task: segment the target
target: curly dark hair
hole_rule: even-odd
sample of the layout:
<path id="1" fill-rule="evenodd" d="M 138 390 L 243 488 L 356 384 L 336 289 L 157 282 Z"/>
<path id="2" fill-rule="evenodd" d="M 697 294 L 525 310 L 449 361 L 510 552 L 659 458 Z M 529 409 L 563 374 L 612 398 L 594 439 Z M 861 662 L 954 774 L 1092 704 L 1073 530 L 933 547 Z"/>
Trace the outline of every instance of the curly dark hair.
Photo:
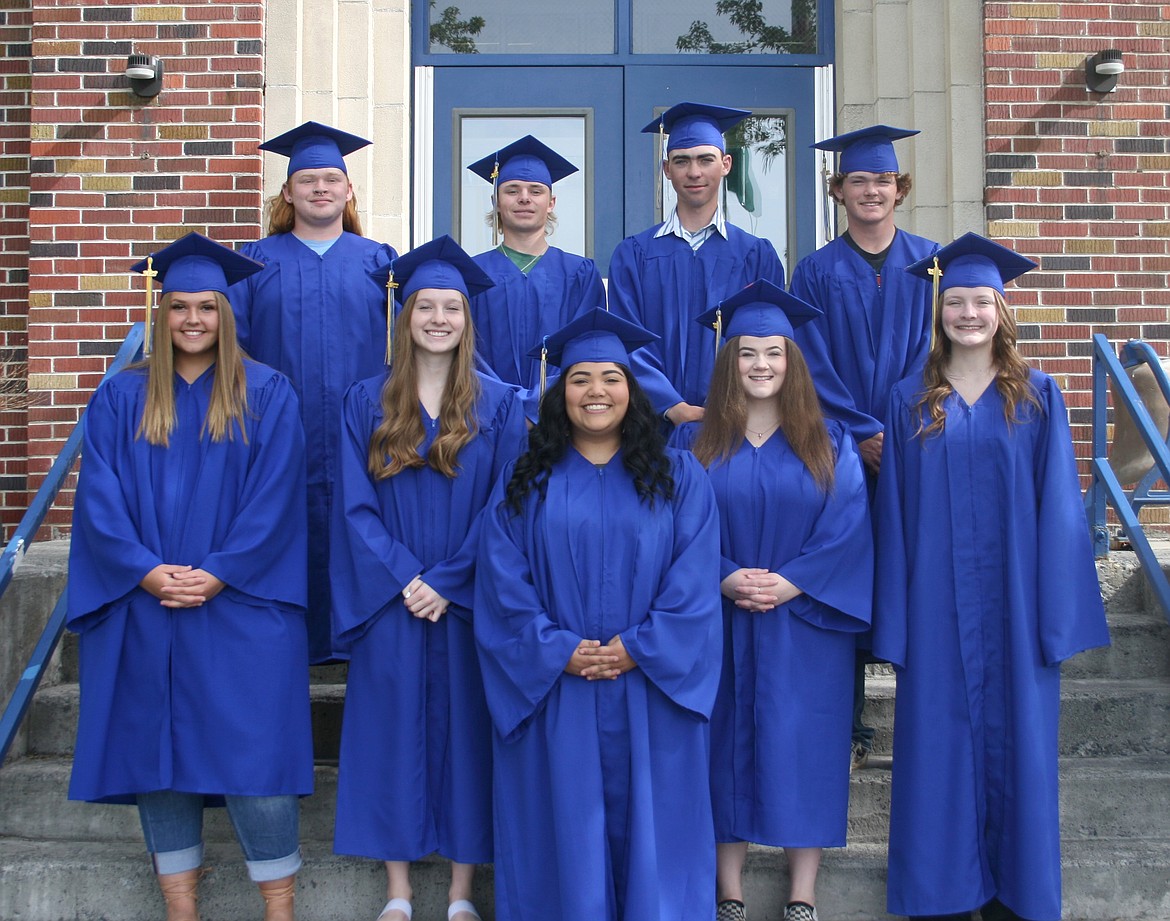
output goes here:
<path id="1" fill-rule="evenodd" d="M 627 367 L 619 365 L 626 377 L 629 393 L 629 405 L 622 425 L 621 438 L 624 466 L 632 475 L 639 498 L 652 506 L 657 496 L 668 502 L 674 497 L 674 481 L 659 420 L 645 393 Z M 518 458 L 506 490 L 504 503 L 516 516 L 522 513 L 524 500 L 535 487 L 542 499 L 553 466 L 564 457 L 571 443 L 570 425 L 566 406 L 564 374 L 543 394 L 538 421 L 529 433 L 528 450 Z"/>

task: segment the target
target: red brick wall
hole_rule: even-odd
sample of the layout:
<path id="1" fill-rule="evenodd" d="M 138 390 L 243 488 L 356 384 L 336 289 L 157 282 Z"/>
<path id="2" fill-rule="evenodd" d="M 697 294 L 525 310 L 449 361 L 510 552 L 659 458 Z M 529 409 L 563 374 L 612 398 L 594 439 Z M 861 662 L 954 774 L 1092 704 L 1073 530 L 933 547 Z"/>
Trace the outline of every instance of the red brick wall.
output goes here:
<path id="1" fill-rule="evenodd" d="M 1041 268 L 1020 280 L 1010 295 L 1020 321 L 1024 352 L 1042 369 L 1056 376 L 1065 390 L 1080 458 L 1089 457 L 1091 409 L 1091 334 L 1103 331 L 1116 344 L 1130 338 L 1148 338 L 1165 355 L 1170 334 L 1170 184 L 1166 181 L 1170 165 L 1170 4 L 1148 0 L 1118 2 L 986 3 L 985 12 L 986 120 L 986 198 L 989 235 L 1040 262 Z M 1084 81 L 1085 58 L 1109 47 L 1123 51 L 1125 70 L 1112 94 L 1090 93 Z"/>
<path id="2" fill-rule="evenodd" d="M 261 138 L 263 102 L 263 0 L 167 3 L 78 0 L 31 0 L 31 139 L 28 204 L 29 245 L 28 274 L 28 489 L 36 489 L 131 324 L 143 318 L 143 279 L 127 275 L 131 263 L 192 229 L 230 245 L 259 237 L 261 197 L 260 159 L 256 147 Z M 161 94 L 149 101 L 133 95 L 123 74 L 130 51 L 162 58 L 166 70 Z M 68 525 L 71 497 L 66 491 L 46 522 L 45 537 Z M 14 520 L 6 509 L 5 526 Z"/>
<path id="3" fill-rule="evenodd" d="M 31 40 L 31 0 L 0 0 L 0 526 L 15 524 L 27 503 L 26 488 L 27 460 L 27 328 L 29 227 L 28 222 Z"/>

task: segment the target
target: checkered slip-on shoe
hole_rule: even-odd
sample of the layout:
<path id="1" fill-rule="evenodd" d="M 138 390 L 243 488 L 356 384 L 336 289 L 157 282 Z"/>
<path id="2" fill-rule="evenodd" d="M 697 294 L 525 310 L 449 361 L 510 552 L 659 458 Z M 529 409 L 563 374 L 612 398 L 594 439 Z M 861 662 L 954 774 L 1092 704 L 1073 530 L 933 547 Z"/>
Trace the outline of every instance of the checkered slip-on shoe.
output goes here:
<path id="1" fill-rule="evenodd" d="M 783 918 L 786 921 L 819 921 L 815 907 L 803 902 L 789 902 L 786 907 Z"/>
<path id="2" fill-rule="evenodd" d="M 744 903 L 738 900 L 728 899 L 719 902 L 717 906 L 716 921 L 746 921 L 746 913 Z"/>

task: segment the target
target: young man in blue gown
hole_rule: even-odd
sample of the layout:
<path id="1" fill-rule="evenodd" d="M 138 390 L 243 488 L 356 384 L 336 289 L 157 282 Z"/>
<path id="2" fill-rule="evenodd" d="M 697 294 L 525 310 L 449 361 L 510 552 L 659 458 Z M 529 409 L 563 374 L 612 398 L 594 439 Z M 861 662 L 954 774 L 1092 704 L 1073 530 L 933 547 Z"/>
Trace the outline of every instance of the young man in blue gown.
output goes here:
<path id="1" fill-rule="evenodd" d="M 911 176 L 900 171 L 892 141 L 916 135 L 918 131 L 878 125 L 827 139 L 813 145 L 822 150 L 840 152 L 839 168 L 829 180 L 829 193 L 845 209 L 849 227 L 843 234 L 800 261 L 792 274 L 791 294 L 822 309 L 823 316 L 799 328 L 795 337 L 807 361 L 826 412 L 848 425 L 868 473 L 871 497 L 879 468 L 887 403 L 893 385 L 921 367 L 930 344 L 931 285 L 903 271 L 906 266 L 937 251 L 937 243 L 897 228 L 894 213 L 911 189 Z M 873 745 L 873 728 L 863 724 L 865 665 L 869 655 L 858 653 L 855 674 L 852 767 L 864 767 Z"/>
<path id="2" fill-rule="evenodd" d="M 674 425 L 701 420 L 718 344 L 714 332 L 694 325 L 695 318 L 759 278 L 784 286 L 784 270 L 773 244 L 728 223 L 719 197 L 732 163 L 722 135 L 752 114 L 744 110 L 694 103 L 681 103 L 664 112 L 642 130 L 648 133 L 665 133 L 663 172 L 677 194 L 677 205 L 663 223 L 623 240 L 615 250 L 610 263 L 609 290 L 610 309 L 617 315 L 641 325 L 662 338 L 632 355 L 632 368 L 656 411 Z"/>
<path id="3" fill-rule="evenodd" d="M 386 291 L 370 276 L 396 256 L 393 248 L 362 236 L 352 188 L 343 156 L 369 145 L 365 139 L 310 121 L 260 146 L 288 158 L 287 182 L 269 203 L 269 236 L 245 246 L 241 252 L 266 264 L 264 272 L 233 286 L 229 296 L 238 316 L 239 341 L 248 354 L 288 375 L 297 391 L 306 433 L 308 466 L 309 558 L 309 647 L 311 662 L 327 662 L 344 654 L 332 648 L 329 629 L 328 532 L 334 485 L 338 476 L 342 396 L 350 383 L 376 375 L 384 368 L 386 355 Z"/>
<path id="4" fill-rule="evenodd" d="M 468 169 L 493 185 L 492 217 L 503 240 L 497 247 L 473 257 L 495 285 L 471 300 L 471 311 L 476 330 L 478 354 L 497 377 L 520 388 L 527 418 L 535 423 L 540 393 L 540 362 L 527 355 L 532 343 L 557 330 L 584 311 L 605 305 L 605 290 L 594 260 L 568 253 L 547 242 L 556 222 L 553 183 L 577 171 L 577 167 L 530 134 L 470 165 Z"/>

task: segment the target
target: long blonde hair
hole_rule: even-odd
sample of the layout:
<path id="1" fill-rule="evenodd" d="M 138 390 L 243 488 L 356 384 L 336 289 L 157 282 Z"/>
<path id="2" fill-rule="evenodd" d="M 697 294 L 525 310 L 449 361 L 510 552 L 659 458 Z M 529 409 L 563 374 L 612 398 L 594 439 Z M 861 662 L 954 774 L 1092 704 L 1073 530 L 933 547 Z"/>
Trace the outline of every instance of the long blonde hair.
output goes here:
<path id="1" fill-rule="evenodd" d="M 992 362 L 996 370 L 995 385 L 1003 400 L 1005 418 L 1010 426 L 1026 420 L 1022 410 L 1029 406 L 1042 413 L 1042 407 L 1030 379 L 1030 367 L 1017 348 L 1018 329 L 1013 315 L 1000 291 L 992 289 L 997 310 L 998 326 L 992 341 Z M 922 390 L 915 405 L 920 420 L 915 435 L 924 438 L 943 432 L 946 420 L 945 401 L 954 390 L 945 373 L 953 345 L 943 330 L 941 308 L 936 308 L 933 323 L 934 332 L 933 343 L 924 366 Z"/>
<path id="2" fill-rule="evenodd" d="M 410 296 L 395 322 L 391 369 L 381 392 L 382 421 L 370 437 L 367 468 L 375 479 L 386 479 L 406 469 L 428 465 L 448 477 L 457 475 L 457 454 L 478 433 L 478 420 L 475 412 L 481 389 L 475 370 L 474 330 L 467 298 L 461 295 L 465 325 L 443 391 L 439 420 L 439 432 L 424 459 L 417 451 L 426 435 L 419 409 L 418 380 L 415 362 L 415 346 L 411 333 L 410 322 L 418 292 Z"/>
<path id="3" fill-rule="evenodd" d="M 267 236 L 292 232 L 295 224 L 295 211 L 292 204 L 283 198 L 283 193 L 287 186 L 287 180 L 280 191 L 265 202 L 264 208 L 267 224 Z M 363 235 L 360 219 L 358 214 L 356 193 L 354 193 L 346 203 L 342 218 L 342 230 L 359 236 Z"/>
<path id="4" fill-rule="evenodd" d="M 233 440 L 237 427 L 244 442 L 248 442 L 244 419 L 248 412 L 243 350 L 238 345 L 234 314 L 226 297 L 221 292 L 213 292 L 219 318 L 212 395 L 200 435 L 210 433 L 213 441 Z M 146 367 L 148 374 L 146 400 L 136 437 L 144 438 L 150 444 L 169 448 L 169 438 L 177 423 L 174 393 L 174 351 L 168 319 L 173 294 L 167 292 L 160 300 L 153 326 L 152 349 L 148 358 L 132 367 Z"/>
<path id="5" fill-rule="evenodd" d="M 835 455 L 809 369 L 798 346 L 791 339 L 784 337 L 787 366 L 782 387 L 776 398 L 783 433 L 793 450 L 823 492 L 829 492 L 834 484 Z M 735 453 L 744 438 L 747 416 L 747 403 L 738 369 L 739 336 L 727 341 L 718 354 L 712 375 L 705 414 L 692 451 L 704 467 L 727 460 Z"/>

